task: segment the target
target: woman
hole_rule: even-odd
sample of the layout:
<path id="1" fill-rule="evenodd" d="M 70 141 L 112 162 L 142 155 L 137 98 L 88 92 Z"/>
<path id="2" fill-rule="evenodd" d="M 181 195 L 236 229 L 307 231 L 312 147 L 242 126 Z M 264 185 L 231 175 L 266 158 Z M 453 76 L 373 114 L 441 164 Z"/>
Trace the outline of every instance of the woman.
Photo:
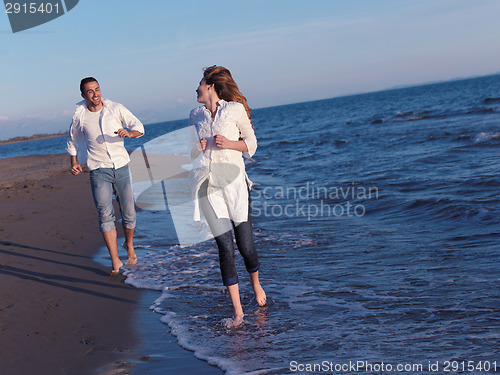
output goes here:
<path id="1" fill-rule="evenodd" d="M 257 143 L 251 123 L 250 111 L 246 99 L 239 90 L 228 69 L 216 65 L 205 69 L 197 91 L 197 101 L 205 105 L 193 110 L 190 115 L 189 125 L 195 125 L 199 141 L 199 154 L 193 162 L 195 213 L 195 220 L 200 220 L 200 208 L 208 223 L 219 248 L 219 258 L 223 284 L 227 287 L 234 309 L 233 326 L 239 325 L 243 320 L 244 315 L 240 299 L 236 269 L 232 229 L 234 230 L 238 250 L 242 254 L 246 268 L 249 273 L 258 306 L 264 306 L 266 302 L 266 295 L 259 282 L 259 259 L 253 243 L 250 204 L 250 194 L 251 182 L 246 175 L 244 162 L 242 156 L 251 157 L 256 151 Z"/>

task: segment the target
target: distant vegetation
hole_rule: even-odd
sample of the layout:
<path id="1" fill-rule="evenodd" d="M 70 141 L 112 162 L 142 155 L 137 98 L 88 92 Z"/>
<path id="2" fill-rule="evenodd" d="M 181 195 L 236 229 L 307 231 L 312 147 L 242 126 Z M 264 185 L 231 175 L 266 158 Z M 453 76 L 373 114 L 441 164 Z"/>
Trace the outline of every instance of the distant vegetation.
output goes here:
<path id="1" fill-rule="evenodd" d="M 42 139 L 49 138 L 57 137 L 66 135 L 68 133 L 65 131 L 63 132 L 51 134 L 36 134 L 32 136 L 20 136 L 8 139 L 9 140 L 0 140 L 0 144 L 4 144 L 29 141 Z"/>

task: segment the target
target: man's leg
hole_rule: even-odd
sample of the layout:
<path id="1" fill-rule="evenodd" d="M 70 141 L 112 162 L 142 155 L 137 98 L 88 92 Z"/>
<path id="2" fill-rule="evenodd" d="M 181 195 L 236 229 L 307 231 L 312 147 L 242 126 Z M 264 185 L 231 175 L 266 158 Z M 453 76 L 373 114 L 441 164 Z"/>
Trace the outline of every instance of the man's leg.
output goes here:
<path id="1" fill-rule="evenodd" d="M 114 210 L 112 202 L 113 187 L 112 182 L 114 177 L 112 169 L 106 168 L 99 169 L 90 171 L 90 179 L 93 197 L 99 218 L 99 227 L 109 252 L 112 261 L 113 273 L 118 273 L 119 268 L 123 265 L 118 256 L 118 253 L 116 240 L 117 236 L 114 221 L 115 221 Z"/>
<path id="2" fill-rule="evenodd" d="M 112 264 L 113 269 L 112 274 L 118 273 L 119 270 L 123 265 L 119 258 L 117 246 L 117 236 L 116 229 L 110 230 L 112 231 L 103 232 L 103 236 L 111 258 Z"/>
<path id="3" fill-rule="evenodd" d="M 137 256 L 136 256 L 133 244 L 133 240 L 134 228 L 129 229 L 124 227 L 125 239 L 125 243 L 122 245 L 126 248 L 128 255 L 127 265 L 133 265 L 137 264 Z"/>
<path id="4" fill-rule="evenodd" d="M 125 236 L 125 241 L 123 245 L 127 252 L 128 256 L 127 265 L 135 265 L 137 262 L 137 257 L 135 253 L 133 242 L 133 238 L 136 222 L 136 215 L 130 176 L 128 164 L 127 166 L 120 168 L 116 170 L 115 187 L 117 199 L 120 209 Z"/>

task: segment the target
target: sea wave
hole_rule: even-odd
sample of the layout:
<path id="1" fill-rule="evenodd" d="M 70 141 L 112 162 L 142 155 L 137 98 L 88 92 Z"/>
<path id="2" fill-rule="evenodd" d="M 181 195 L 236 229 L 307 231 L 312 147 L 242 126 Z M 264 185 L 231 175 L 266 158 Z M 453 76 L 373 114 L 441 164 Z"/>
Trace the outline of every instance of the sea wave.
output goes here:
<path id="1" fill-rule="evenodd" d="M 404 209 L 407 213 L 408 217 L 417 216 L 425 216 L 429 220 L 435 220 L 437 221 L 445 219 L 452 221 L 472 220 L 478 223 L 483 223 L 489 225 L 495 222 L 500 222 L 500 213 L 498 209 L 498 202 L 478 204 L 471 202 L 457 201 L 446 198 L 424 198 L 416 199 L 407 203 Z"/>
<path id="2" fill-rule="evenodd" d="M 497 109 L 490 107 L 473 107 L 469 108 L 466 108 L 455 111 L 438 112 L 431 110 L 410 111 L 402 113 L 397 112 L 397 113 L 391 116 L 377 115 L 366 121 L 372 124 L 397 123 L 400 122 L 412 122 L 424 120 L 429 120 L 444 119 L 472 115 L 481 115 L 498 113 Z"/>
<path id="3" fill-rule="evenodd" d="M 498 97 L 488 97 L 483 100 L 484 105 L 485 104 L 489 104 L 500 103 L 500 98 Z"/>
<path id="4" fill-rule="evenodd" d="M 474 143 L 483 143 L 488 142 L 492 140 L 500 140 L 500 132 L 482 132 L 478 134 L 477 135 L 474 140 Z"/>

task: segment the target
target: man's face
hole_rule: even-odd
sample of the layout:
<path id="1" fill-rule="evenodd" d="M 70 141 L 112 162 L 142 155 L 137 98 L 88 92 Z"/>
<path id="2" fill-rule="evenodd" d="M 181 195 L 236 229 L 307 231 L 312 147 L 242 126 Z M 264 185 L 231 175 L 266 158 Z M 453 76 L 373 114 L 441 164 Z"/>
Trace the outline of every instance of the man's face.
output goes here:
<path id="1" fill-rule="evenodd" d="M 92 81 L 94 82 L 89 82 L 84 85 L 84 90 L 82 94 L 82 96 L 86 101 L 88 106 L 91 107 L 99 107 L 101 104 L 101 93 L 100 88 L 98 82 Z"/>

